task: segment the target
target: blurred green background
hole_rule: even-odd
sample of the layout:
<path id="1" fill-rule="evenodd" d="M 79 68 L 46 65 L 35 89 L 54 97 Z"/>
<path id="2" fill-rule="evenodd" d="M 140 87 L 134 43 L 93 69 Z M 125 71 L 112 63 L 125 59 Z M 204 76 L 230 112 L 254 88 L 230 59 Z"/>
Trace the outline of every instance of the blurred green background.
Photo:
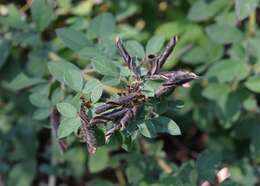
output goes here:
<path id="1" fill-rule="evenodd" d="M 23 1 L 19 0 L 1 0 L 0 7 L 0 185 L 17 186 L 39 185 L 80 186 L 86 185 L 95 186 L 103 185 L 174 186 L 197 186 L 204 180 L 214 181 L 215 172 L 223 167 L 228 167 L 231 173 L 231 178 L 220 185 L 252 186 L 260 185 L 260 114 L 259 110 L 260 76 L 260 12 L 258 0 L 81 0 L 32 0 Z M 35 84 L 41 77 L 52 83 L 47 66 L 48 61 L 62 58 L 73 62 L 82 69 L 90 63 L 85 56 L 75 52 L 77 48 L 85 46 L 84 40 L 80 39 L 80 33 L 88 36 L 111 37 L 107 44 L 108 53 L 113 53 L 113 40 L 117 34 L 125 40 L 136 40 L 144 46 L 150 38 L 159 36 L 166 40 L 175 35 L 179 38 L 173 54 L 164 66 L 164 70 L 187 69 L 201 76 L 200 80 L 194 82 L 190 89 L 179 89 L 174 92 L 174 98 L 184 101 L 184 107 L 171 116 L 178 124 L 182 132 L 182 136 L 171 136 L 164 134 L 150 140 L 138 135 L 131 149 L 127 149 L 117 141 L 100 147 L 94 156 L 89 157 L 84 144 L 80 143 L 72 136 L 66 139 L 70 146 L 62 155 L 56 145 L 56 140 L 51 133 L 49 116 L 51 106 L 46 105 L 45 97 L 33 97 L 30 90 L 19 89 Z M 75 32 L 57 35 L 55 30 L 62 27 L 69 27 L 79 32 Z M 62 96 L 57 93 L 48 99 L 55 100 L 57 96 Z M 73 47 L 67 46 L 66 42 L 75 42 Z"/>

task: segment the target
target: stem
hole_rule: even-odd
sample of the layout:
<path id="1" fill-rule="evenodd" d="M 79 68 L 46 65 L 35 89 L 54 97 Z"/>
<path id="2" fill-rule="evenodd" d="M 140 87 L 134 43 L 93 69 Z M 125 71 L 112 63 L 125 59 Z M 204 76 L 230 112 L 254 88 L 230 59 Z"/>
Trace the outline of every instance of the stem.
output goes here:
<path id="1" fill-rule="evenodd" d="M 249 37 L 254 36 L 255 36 L 255 31 L 256 33 L 255 29 L 256 21 L 256 12 L 255 11 L 251 13 L 249 17 L 248 30 L 248 35 Z"/>
<path id="2" fill-rule="evenodd" d="M 57 143 L 56 134 L 54 127 L 52 127 L 51 130 L 51 161 L 50 159 L 51 167 L 52 167 L 56 166 L 58 162 L 57 158 L 55 157 L 56 141 Z M 50 174 L 52 175 L 49 175 L 48 182 L 48 186 L 55 186 L 56 184 L 56 176 L 54 174 Z"/>
<path id="3" fill-rule="evenodd" d="M 27 0 L 25 5 L 21 7 L 23 8 L 20 9 L 21 12 L 25 12 L 30 9 L 30 8 L 32 4 L 32 0 Z"/>
<path id="4" fill-rule="evenodd" d="M 0 175 L 0 186 L 5 186 L 5 184 L 3 180 L 1 173 Z"/>
<path id="5" fill-rule="evenodd" d="M 117 178 L 120 186 L 126 186 L 126 182 L 123 174 L 121 170 L 120 169 L 116 169 L 115 172 Z"/>

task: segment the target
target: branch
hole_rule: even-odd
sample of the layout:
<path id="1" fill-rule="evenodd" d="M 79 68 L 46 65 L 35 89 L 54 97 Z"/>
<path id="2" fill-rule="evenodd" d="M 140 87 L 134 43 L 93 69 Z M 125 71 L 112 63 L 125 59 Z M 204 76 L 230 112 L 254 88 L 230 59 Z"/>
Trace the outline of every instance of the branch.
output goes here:
<path id="1" fill-rule="evenodd" d="M 57 109 L 58 108 L 54 107 L 51 115 L 51 121 L 52 127 L 54 131 L 55 136 L 57 139 L 57 131 L 60 124 L 60 114 Z M 58 143 L 63 153 L 68 147 L 68 146 L 65 141 L 64 139 L 60 139 L 59 138 Z"/>

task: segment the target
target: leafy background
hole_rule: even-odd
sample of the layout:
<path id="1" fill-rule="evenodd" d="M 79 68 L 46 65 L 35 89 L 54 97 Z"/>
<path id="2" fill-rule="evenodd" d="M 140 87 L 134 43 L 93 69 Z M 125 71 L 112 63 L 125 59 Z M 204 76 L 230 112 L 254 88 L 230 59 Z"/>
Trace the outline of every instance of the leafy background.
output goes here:
<path id="1" fill-rule="evenodd" d="M 144 186 L 148 185 L 161 186 L 167 185 L 190 186 L 199 185 L 204 179 L 213 182 L 216 171 L 223 167 L 229 167 L 232 177 L 221 185 L 251 186 L 259 185 L 260 141 L 259 108 L 260 78 L 260 41 L 258 0 L 170 0 L 166 1 L 144 0 L 87 0 L 83 1 L 61 0 L 8 1 L 2 0 L 0 6 L 0 78 L 0 145 L 0 185 L 20 186 L 37 185 L 137 185 Z M 115 35 L 120 35 L 126 43 L 127 48 L 131 54 L 140 58 L 150 53 L 157 53 L 162 47 L 165 41 L 178 34 L 179 40 L 172 56 L 164 66 L 164 70 L 181 69 L 188 69 L 195 72 L 201 76 L 200 80 L 193 83 L 190 89 L 179 89 L 174 92 L 174 98 L 183 100 L 184 106 L 178 110 L 163 102 L 158 109 L 167 107 L 172 108 L 171 121 L 178 123 L 182 136 L 170 136 L 172 130 L 158 127 L 154 134 L 141 129 L 143 136 L 138 134 L 133 141 L 119 134 L 107 145 L 101 144 L 95 155 L 89 156 L 84 145 L 78 141 L 74 135 L 69 135 L 80 125 L 76 115 L 79 96 L 75 92 L 81 91 L 89 95 L 93 103 L 98 102 L 103 94 L 117 94 L 122 78 L 129 75 L 128 70 L 120 65 L 121 60 L 118 56 L 114 41 Z M 68 136 L 66 140 L 70 148 L 62 154 L 57 146 L 57 139 L 51 130 L 49 116 L 52 109 L 57 103 L 58 110 L 68 118 L 62 122 L 58 132 L 59 137 Z M 162 132 L 167 132 L 170 134 L 157 134 Z"/>

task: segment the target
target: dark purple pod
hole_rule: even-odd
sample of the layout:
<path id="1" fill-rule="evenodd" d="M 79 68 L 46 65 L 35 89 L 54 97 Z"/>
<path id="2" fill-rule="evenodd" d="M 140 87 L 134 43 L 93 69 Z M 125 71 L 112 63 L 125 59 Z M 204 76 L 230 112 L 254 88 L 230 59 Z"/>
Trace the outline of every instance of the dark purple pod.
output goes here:
<path id="1" fill-rule="evenodd" d="M 99 114 L 106 111 L 116 107 L 119 105 L 115 104 L 110 104 L 106 103 L 102 105 L 101 105 L 97 107 L 96 106 L 95 113 L 98 114 Z"/>
<path id="2" fill-rule="evenodd" d="M 191 72 L 185 71 L 174 71 L 176 72 L 171 72 L 173 73 L 168 76 L 169 77 L 167 81 L 164 83 L 162 84 L 165 86 L 171 86 L 175 85 L 176 86 L 180 86 L 193 80 L 198 78 L 199 77 L 195 74 Z"/>
<path id="3" fill-rule="evenodd" d="M 80 110 L 79 115 L 81 119 L 81 129 L 83 133 L 83 136 L 84 140 L 86 143 L 89 154 L 95 154 L 97 148 L 95 134 L 94 136 L 94 131 L 90 124 L 89 119 L 85 111 L 85 106 L 82 102 Z"/>
<path id="4" fill-rule="evenodd" d="M 158 64 L 160 68 L 163 66 L 167 59 L 170 55 L 175 47 L 177 42 L 177 38 L 175 35 L 174 37 L 169 40 L 171 41 L 169 41 L 164 49 L 160 55 L 158 59 Z M 156 72 L 159 73 L 159 71 Z"/>

